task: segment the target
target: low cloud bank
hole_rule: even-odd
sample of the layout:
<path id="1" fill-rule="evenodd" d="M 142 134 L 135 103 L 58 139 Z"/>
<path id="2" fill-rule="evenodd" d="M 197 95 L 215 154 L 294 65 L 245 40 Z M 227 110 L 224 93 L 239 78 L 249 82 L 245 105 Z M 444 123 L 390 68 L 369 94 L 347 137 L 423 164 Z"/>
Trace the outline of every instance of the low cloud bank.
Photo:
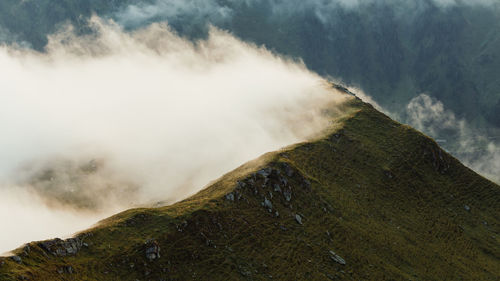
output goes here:
<path id="1" fill-rule="evenodd" d="M 9 250 L 25 242 L 70 234 L 116 211 L 143 204 L 170 203 L 192 194 L 211 181 L 241 164 L 262 154 L 305 139 L 323 129 L 329 120 L 322 115 L 322 108 L 343 102 L 347 97 L 328 90 L 323 79 L 307 70 L 302 63 L 288 60 L 256 46 L 241 42 L 225 32 L 211 28 L 207 39 L 193 43 L 176 35 L 166 24 L 157 23 L 129 34 L 113 23 L 94 18 L 88 23 L 95 33 L 88 36 L 75 36 L 70 27 L 50 37 L 46 54 L 9 46 L 0 47 L 0 75 L 2 79 L 0 102 L 0 127 L 3 131 L 0 140 L 0 210 L 2 225 L 0 236 L 0 252 Z"/>

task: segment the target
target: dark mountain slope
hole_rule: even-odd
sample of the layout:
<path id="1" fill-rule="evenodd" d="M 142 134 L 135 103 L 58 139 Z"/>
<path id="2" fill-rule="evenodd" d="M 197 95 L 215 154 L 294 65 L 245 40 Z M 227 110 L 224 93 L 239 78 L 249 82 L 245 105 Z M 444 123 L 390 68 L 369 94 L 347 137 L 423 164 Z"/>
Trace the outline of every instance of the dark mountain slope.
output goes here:
<path id="1" fill-rule="evenodd" d="M 17 250 L 17 257 L 0 259 L 0 280 L 137 280 L 413 280 L 498 280 L 500 273 L 500 187 L 476 174 L 439 148 L 434 141 L 409 127 L 393 121 L 367 104 L 353 100 L 346 116 L 333 121 L 323 137 L 262 156 L 225 175 L 194 196 L 171 206 L 155 209 L 135 209 L 124 212 L 102 222 L 95 228 L 81 233 L 75 239 L 38 242 Z"/>

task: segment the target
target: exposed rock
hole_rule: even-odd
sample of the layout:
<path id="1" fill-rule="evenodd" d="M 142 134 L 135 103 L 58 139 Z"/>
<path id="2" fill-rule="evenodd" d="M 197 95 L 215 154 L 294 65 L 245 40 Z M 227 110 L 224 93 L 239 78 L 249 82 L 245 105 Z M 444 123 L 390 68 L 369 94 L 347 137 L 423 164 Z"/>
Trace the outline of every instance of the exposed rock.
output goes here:
<path id="1" fill-rule="evenodd" d="M 302 221 L 302 217 L 298 214 L 296 214 L 295 217 L 295 219 L 297 222 L 298 223 L 301 225 L 303 224 Z"/>
<path id="2" fill-rule="evenodd" d="M 288 177 L 292 177 L 294 173 L 294 171 L 288 164 L 284 164 L 285 168 L 285 172 Z"/>
<path id="3" fill-rule="evenodd" d="M 228 193 L 230 194 L 226 194 L 225 197 L 226 199 L 230 201 L 234 201 L 235 197 L 233 193 Z"/>
<path id="4" fill-rule="evenodd" d="M 9 258 L 15 262 L 19 263 L 23 262 L 22 261 L 21 257 L 17 256 L 13 256 Z"/>
<path id="5" fill-rule="evenodd" d="M 279 185 L 278 184 L 274 184 L 274 191 L 277 192 L 282 193 L 282 191 Z"/>
<path id="6" fill-rule="evenodd" d="M 159 243 L 155 240 L 149 240 L 144 244 L 146 244 L 146 248 L 145 252 L 146 254 L 146 258 L 152 261 L 156 259 L 160 258 L 160 248 Z"/>
<path id="7" fill-rule="evenodd" d="M 242 188 L 246 186 L 246 183 L 242 182 L 243 181 L 238 181 L 237 184 L 237 188 L 241 189 Z"/>
<path id="8" fill-rule="evenodd" d="M 23 253 L 26 255 L 28 255 L 31 250 L 30 246 L 28 245 L 30 244 L 26 244 L 24 248 L 23 249 Z"/>
<path id="9" fill-rule="evenodd" d="M 267 178 L 270 174 L 271 176 L 272 170 L 271 168 L 264 168 L 266 169 L 262 169 L 257 172 L 257 174 L 265 178 Z"/>
<path id="10" fill-rule="evenodd" d="M 252 275 L 251 271 L 243 267 L 240 267 L 240 274 L 243 276 L 248 277 Z"/>
<path id="11" fill-rule="evenodd" d="M 291 201 L 292 197 L 292 191 L 287 189 L 283 191 L 283 194 L 287 202 L 288 200 L 288 202 Z"/>
<path id="12" fill-rule="evenodd" d="M 334 252 L 330 250 L 329 252 L 330 256 L 331 259 L 338 263 L 342 265 L 346 265 L 346 261 L 341 257 Z"/>
<path id="13" fill-rule="evenodd" d="M 287 186 L 288 184 L 288 180 L 284 177 L 280 177 L 280 182 L 283 186 Z"/>
<path id="14" fill-rule="evenodd" d="M 82 239 L 78 238 L 70 238 L 66 240 L 62 240 L 58 238 L 46 241 L 40 243 L 40 246 L 47 252 L 52 254 L 56 256 L 65 256 L 76 255 L 83 245 Z"/>
<path id="15" fill-rule="evenodd" d="M 64 266 L 57 268 L 57 272 L 60 274 L 64 274 L 62 273 L 69 274 L 73 274 L 74 272 L 74 268 L 73 270 L 72 266 Z"/>
<path id="16" fill-rule="evenodd" d="M 267 199 L 267 196 L 264 200 L 264 202 L 262 203 L 264 207 L 266 207 L 269 211 L 270 213 L 272 210 L 273 206 L 271 201 Z"/>

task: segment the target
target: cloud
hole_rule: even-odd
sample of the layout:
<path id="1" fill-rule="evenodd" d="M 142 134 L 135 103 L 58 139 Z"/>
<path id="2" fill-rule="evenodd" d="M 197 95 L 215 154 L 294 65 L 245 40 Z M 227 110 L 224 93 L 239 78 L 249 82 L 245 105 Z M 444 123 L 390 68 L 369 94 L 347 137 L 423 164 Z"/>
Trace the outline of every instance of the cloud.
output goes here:
<path id="1" fill-rule="evenodd" d="M 144 2 L 123 7 L 115 15 L 114 19 L 120 24 L 127 27 L 133 27 L 154 21 L 161 21 L 168 20 L 170 24 L 180 21 L 184 21 L 183 25 L 194 25 L 198 24 L 205 25 L 209 23 L 215 24 L 226 21 L 232 16 L 232 9 L 225 5 L 220 4 L 215 0 L 157 0 L 152 3 L 148 3 Z"/>
<path id="2" fill-rule="evenodd" d="M 500 176 L 497 172 L 500 171 L 500 144 L 496 142 L 493 137 L 483 132 L 476 130 L 468 124 L 466 120 L 460 119 L 456 117 L 455 113 L 445 108 L 442 102 L 425 94 L 421 94 L 410 101 L 406 108 L 406 122 L 417 129 L 422 131 L 434 138 L 451 153 L 469 167 L 486 177 L 500 184 Z"/>
<path id="3" fill-rule="evenodd" d="M 27 240 L 47 238 L 55 233 L 68 234 L 81 228 L 93 220 L 133 206 L 158 202 L 171 203 L 196 192 L 209 182 L 247 161 L 269 151 L 304 140 L 323 129 L 329 120 L 322 113 L 324 107 L 343 102 L 348 95 L 336 94 L 326 87 L 323 79 L 307 70 L 303 64 L 276 55 L 263 48 L 242 42 L 225 32 L 212 28 L 207 39 L 193 43 L 176 35 L 166 24 L 158 23 L 128 34 L 115 24 L 93 17 L 89 25 L 96 33 L 88 36 L 75 36 L 70 27 L 50 37 L 46 54 L 8 46 L 0 47 L 0 75 L 2 79 L 0 101 L 0 126 L 2 133 L 0 140 L 0 204 L 3 214 L 10 214 L 11 219 L 2 219 L 0 251 L 7 250 Z M 30 208 L 20 208 L 20 202 L 29 202 Z M 68 214 L 61 217 L 61 209 Z"/>

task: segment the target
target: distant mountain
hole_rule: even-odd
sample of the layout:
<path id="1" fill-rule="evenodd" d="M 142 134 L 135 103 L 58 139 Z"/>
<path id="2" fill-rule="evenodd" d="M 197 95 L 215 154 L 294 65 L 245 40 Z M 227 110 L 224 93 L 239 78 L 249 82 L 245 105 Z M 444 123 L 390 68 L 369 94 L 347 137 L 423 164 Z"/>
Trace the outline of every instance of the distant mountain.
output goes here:
<path id="1" fill-rule="evenodd" d="M 7 0 L 0 3 L 0 30 L 4 30 L 4 41 L 8 39 L 29 43 L 36 49 L 43 49 L 47 41 L 47 34 L 53 33 L 64 23 L 73 23 L 80 32 L 87 33 L 86 21 L 92 13 L 111 18 L 128 28 L 134 28 L 158 21 L 166 20 L 181 34 L 194 38 L 202 36 L 209 23 L 231 31 L 243 39 L 262 44 L 280 53 L 302 59 L 310 69 L 323 75 L 342 79 L 345 84 L 359 86 L 374 96 L 379 103 L 390 111 L 405 115 L 402 109 L 414 97 L 425 92 L 441 101 L 460 117 L 464 117 L 478 127 L 500 127 L 500 79 L 498 75 L 500 64 L 500 7 L 495 5 L 451 4 L 443 7 L 438 1 L 367 1 L 354 7 L 340 5 L 346 1 L 321 2 L 279 1 L 268 0 L 234 1 L 221 0 L 201 1 L 196 0 L 186 1 L 167 0 L 145 1 L 134 0 L 118 1 L 77 1 L 73 0 L 59 1 L 50 0 L 32 1 Z"/>
<path id="2" fill-rule="evenodd" d="M 476 174 L 440 148 L 433 140 L 405 125 L 395 122 L 369 105 L 353 98 L 346 106 L 346 114 L 332 121 L 323 135 L 312 141 L 298 144 L 262 156 L 225 175 L 194 196 L 170 206 L 152 209 L 133 209 L 110 218 L 70 239 L 33 242 L 15 251 L 16 256 L 0 259 L 0 280 L 337 280 L 496 280 L 500 274 L 500 187 Z"/>

